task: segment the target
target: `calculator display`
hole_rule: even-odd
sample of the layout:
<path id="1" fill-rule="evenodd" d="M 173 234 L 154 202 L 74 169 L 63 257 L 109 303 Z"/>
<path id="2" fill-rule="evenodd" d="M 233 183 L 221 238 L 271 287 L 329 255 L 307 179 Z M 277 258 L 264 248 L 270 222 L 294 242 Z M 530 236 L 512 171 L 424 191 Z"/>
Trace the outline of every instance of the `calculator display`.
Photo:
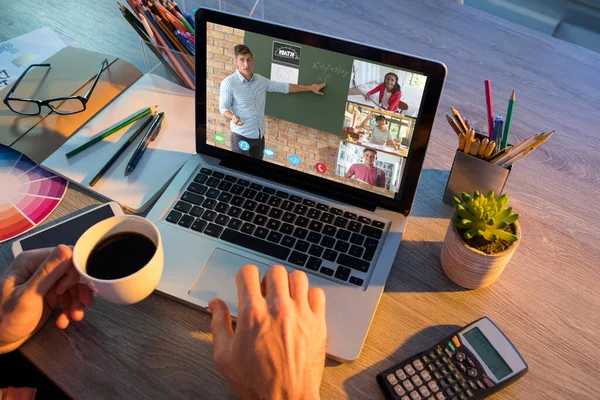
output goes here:
<path id="1" fill-rule="evenodd" d="M 467 340 L 479 357 L 488 367 L 498 380 L 499 381 L 513 372 L 512 370 L 497 351 L 488 340 L 478 327 L 476 327 L 462 334 L 466 340 Z"/>

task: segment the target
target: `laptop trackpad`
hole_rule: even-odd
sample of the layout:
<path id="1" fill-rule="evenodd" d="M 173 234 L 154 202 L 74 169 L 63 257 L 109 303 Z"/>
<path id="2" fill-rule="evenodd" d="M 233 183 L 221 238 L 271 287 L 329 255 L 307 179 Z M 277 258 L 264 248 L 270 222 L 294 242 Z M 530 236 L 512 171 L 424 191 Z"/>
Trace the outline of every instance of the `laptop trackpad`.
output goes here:
<path id="1" fill-rule="evenodd" d="M 231 252 L 217 248 L 215 249 L 194 283 L 189 292 L 189 295 L 203 302 L 207 303 L 213 298 L 217 297 L 223 300 L 227 304 L 232 315 L 237 316 L 238 305 L 235 275 L 244 265 L 251 264 L 256 265 L 260 272 L 261 280 L 269 267 L 268 265 L 246 257 L 241 256 Z M 294 269 L 286 267 L 290 273 Z"/>

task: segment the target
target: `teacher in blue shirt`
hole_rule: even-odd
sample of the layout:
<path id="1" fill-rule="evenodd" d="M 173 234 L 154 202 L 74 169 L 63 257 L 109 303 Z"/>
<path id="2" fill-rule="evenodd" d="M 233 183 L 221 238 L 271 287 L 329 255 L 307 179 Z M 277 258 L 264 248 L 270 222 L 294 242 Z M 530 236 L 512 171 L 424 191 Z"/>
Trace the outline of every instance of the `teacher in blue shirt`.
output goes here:
<path id="1" fill-rule="evenodd" d="M 264 119 L 267 92 L 290 93 L 310 91 L 319 95 L 324 95 L 321 90 L 326 84 L 299 85 L 273 81 L 253 72 L 253 57 L 249 48 L 243 44 L 234 46 L 235 63 L 237 68 L 236 72 L 228 76 L 221 82 L 220 91 L 220 101 L 219 108 L 221 115 L 230 120 L 231 136 L 231 151 L 262 160 L 265 143 L 264 136 L 266 132 Z M 244 143 L 240 144 L 244 140 L 248 145 Z"/>

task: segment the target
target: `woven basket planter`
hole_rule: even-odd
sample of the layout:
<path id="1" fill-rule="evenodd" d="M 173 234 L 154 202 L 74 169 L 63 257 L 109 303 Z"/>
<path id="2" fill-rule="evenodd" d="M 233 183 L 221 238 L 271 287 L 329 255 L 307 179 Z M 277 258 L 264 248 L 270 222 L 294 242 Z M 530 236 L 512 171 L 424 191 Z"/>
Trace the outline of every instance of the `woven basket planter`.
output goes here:
<path id="1" fill-rule="evenodd" d="M 461 286 L 470 289 L 474 289 L 486 287 L 492 284 L 501 274 L 519 245 L 522 233 L 518 221 L 512 223 L 515 228 L 515 233 L 519 239 L 513 243 L 508 249 L 500 253 L 494 254 L 488 254 L 473 248 L 466 244 L 460 236 L 456 227 L 450 221 L 442 247 L 441 258 L 441 262 L 443 269 L 446 274 L 452 281 Z"/>

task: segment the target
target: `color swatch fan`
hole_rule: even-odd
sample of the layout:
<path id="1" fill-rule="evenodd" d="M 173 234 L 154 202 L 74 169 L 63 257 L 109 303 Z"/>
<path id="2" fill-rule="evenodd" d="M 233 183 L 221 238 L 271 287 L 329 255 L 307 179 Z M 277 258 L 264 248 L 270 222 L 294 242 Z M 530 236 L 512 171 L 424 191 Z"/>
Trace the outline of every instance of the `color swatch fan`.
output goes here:
<path id="1" fill-rule="evenodd" d="M 0 243 L 10 239 L 30 230 L 42 222 L 58 205 L 66 192 L 67 186 L 67 181 L 41 168 L 24 155 L 8 147 L 0 145 Z"/>

